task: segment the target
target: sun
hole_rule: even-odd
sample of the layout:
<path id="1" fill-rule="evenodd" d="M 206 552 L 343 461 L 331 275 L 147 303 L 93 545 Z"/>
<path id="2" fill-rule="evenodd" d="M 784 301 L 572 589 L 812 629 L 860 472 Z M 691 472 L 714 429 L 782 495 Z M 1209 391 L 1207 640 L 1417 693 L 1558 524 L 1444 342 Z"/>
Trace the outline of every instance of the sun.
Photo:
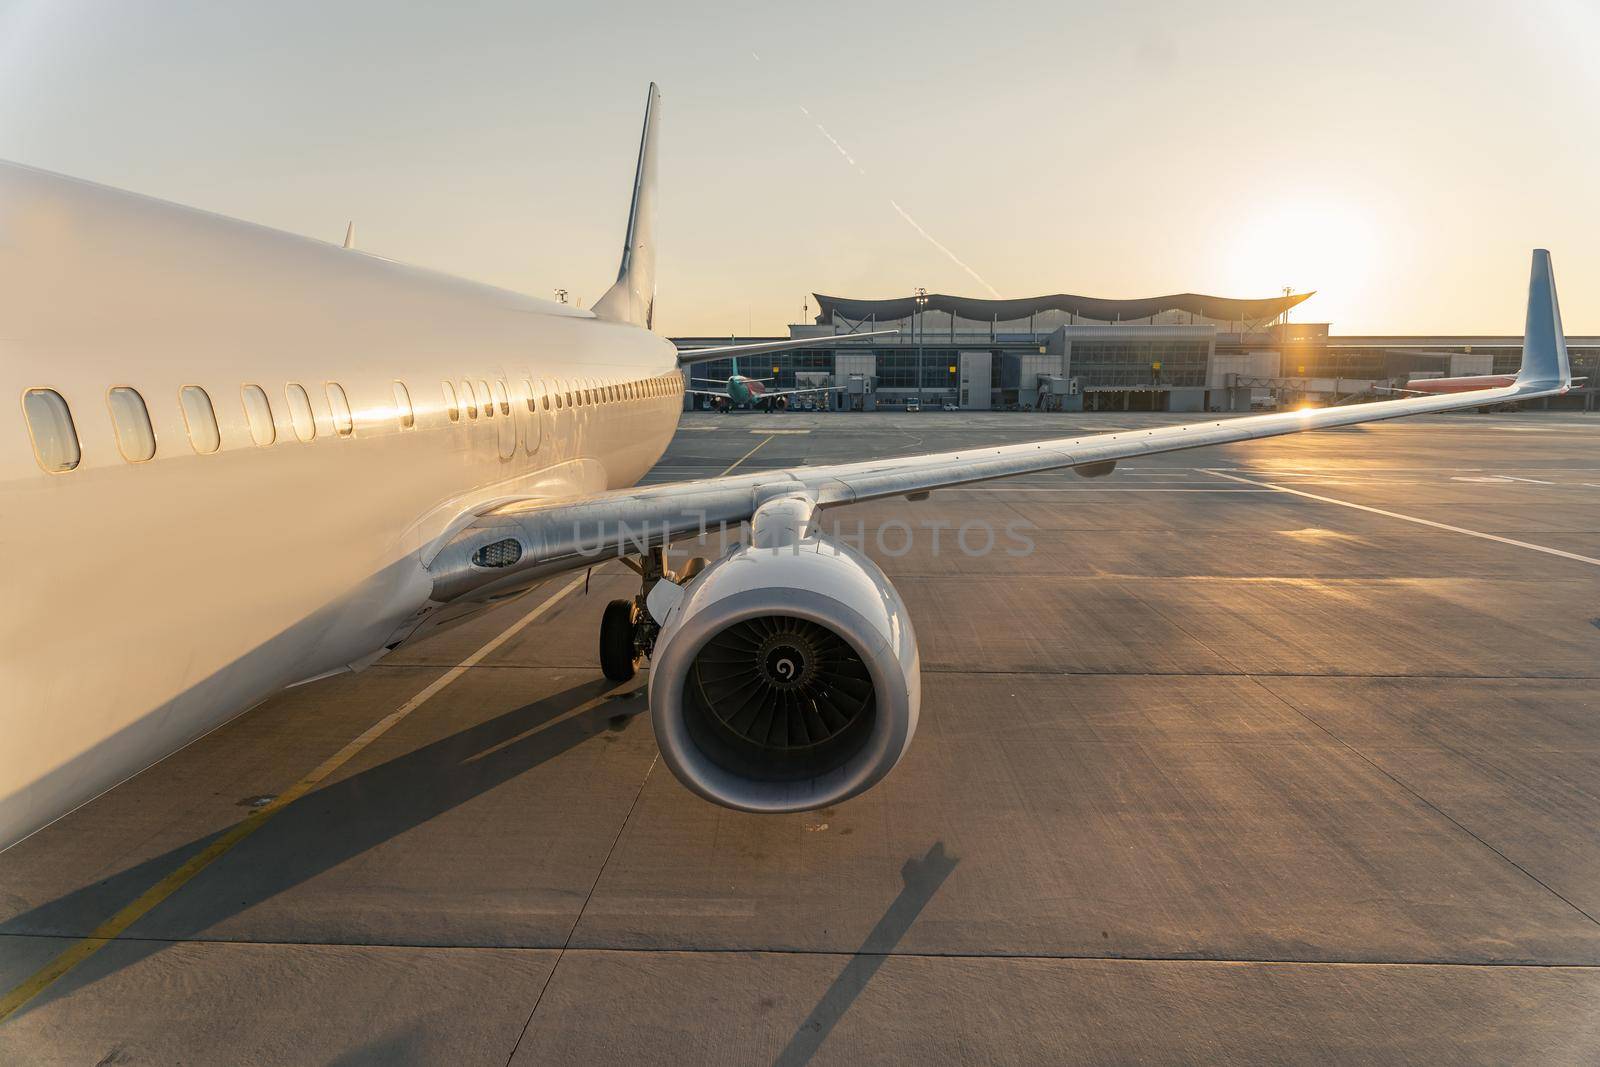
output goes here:
<path id="1" fill-rule="evenodd" d="M 1314 304 L 1306 309 L 1317 321 L 1337 321 L 1360 305 L 1373 281 L 1381 272 L 1382 240 L 1371 216 L 1358 205 L 1331 198 L 1289 200 L 1254 212 L 1224 238 L 1220 268 L 1226 295 L 1258 297 L 1274 294 L 1289 286 L 1297 292 L 1317 291 Z"/>

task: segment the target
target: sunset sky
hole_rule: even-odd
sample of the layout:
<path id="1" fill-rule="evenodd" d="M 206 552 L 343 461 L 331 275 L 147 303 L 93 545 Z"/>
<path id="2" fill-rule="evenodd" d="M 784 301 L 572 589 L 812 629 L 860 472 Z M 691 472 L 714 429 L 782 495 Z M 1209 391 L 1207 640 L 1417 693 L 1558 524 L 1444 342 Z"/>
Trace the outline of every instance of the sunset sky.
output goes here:
<path id="1" fill-rule="evenodd" d="M 1334 323 L 1335 332 L 1520 332 L 1529 249 L 1553 250 L 1569 333 L 1600 334 L 1600 3 L 1593 0 L 1283 3 L 1121 3 L 725 5 L 480 3 L 427 11 L 390 3 L 0 1 L 0 156 L 337 242 L 352 217 L 364 250 L 544 296 L 561 286 L 590 303 L 615 274 L 647 81 L 664 91 L 659 329 L 668 334 L 782 333 L 811 291 L 865 297 L 904 295 L 914 286 L 977 297 L 1069 292 L 1117 298 L 1187 291 L 1246 297 L 1318 289 L 1296 318 Z"/>

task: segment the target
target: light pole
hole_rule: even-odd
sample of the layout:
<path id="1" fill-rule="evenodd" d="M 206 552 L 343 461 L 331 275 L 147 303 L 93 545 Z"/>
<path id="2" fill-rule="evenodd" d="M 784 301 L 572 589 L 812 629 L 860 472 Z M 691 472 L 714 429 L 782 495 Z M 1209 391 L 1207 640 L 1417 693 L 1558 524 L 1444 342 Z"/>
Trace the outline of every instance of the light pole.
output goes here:
<path id="1" fill-rule="evenodd" d="M 916 287 L 914 300 L 916 311 L 916 318 L 914 324 L 914 333 L 917 341 L 916 356 L 916 396 L 920 410 L 923 398 L 923 349 L 922 342 L 923 332 L 922 327 L 924 310 L 927 303 L 927 291 L 925 287 Z"/>

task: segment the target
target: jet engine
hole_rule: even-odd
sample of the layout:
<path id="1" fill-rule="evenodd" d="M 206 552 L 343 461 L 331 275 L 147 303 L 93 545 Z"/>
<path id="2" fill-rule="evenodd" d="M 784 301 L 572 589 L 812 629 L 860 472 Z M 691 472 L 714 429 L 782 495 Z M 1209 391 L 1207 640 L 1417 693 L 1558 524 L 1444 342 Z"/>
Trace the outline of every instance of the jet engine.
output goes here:
<path id="1" fill-rule="evenodd" d="M 898 764 L 913 737 L 920 703 L 919 659 L 913 631 L 903 601 L 880 569 L 863 554 L 826 537 L 808 536 L 765 547 L 759 516 L 753 545 L 737 547 L 682 587 L 657 587 L 663 595 L 652 594 L 652 614 L 662 620 L 651 667 L 649 702 L 660 753 L 675 775 L 700 796 L 733 809 L 769 813 L 810 810 L 848 799 L 875 785 Z"/>

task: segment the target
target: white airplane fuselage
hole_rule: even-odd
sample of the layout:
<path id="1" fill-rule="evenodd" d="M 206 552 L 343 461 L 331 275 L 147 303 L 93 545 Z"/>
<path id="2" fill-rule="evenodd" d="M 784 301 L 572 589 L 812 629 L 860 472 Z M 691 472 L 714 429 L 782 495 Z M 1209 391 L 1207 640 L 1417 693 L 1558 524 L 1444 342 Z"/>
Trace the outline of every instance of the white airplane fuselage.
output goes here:
<path id="1" fill-rule="evenodd" d="M 388 262 L 365 254 L 17 166 L 0 164 L 0 370 L 8 400 L 0 412 L 0 564 L 9 605 L 0 632 L 0 848 L 287 686 L 368 661 L 410 631 L 429 604 L 428 553 L 462 522 L 507 496 L 563 501 L 635 483 L 667 448 L 683 405 L 674 346 L 647 330 L 598 319 L 588 312 Z M 24 413 L 25 393 L 52 389 L 68 402 L 82 453 L 76 468 L 54 474 L 40 467 Z M 135 388 L 147 407 L 157 446 L 150 460 L 131 463 L 119 450 L 107 394 L 114 386 Z M 204 455 L 192 443 L 179 391 L 199 385 L 214 409 L 221 447 Z M 260 386 L 271 403 L 274 443 L 257 443 L 241 395 L 248 385 Z M 303 441 L 287 396 L 299 384 L 312 403 L 315 439 Z M 466 396 L 488 387 L 496 411 L 471 417 Z M 349 398 L 350 430 L 345 434 L 329 384 Z M 406 427 L 396 382 L 409 394 L 413 425 Z M 608 398 L 567 402 L 578 390 L 603 390 Z M 458 417 L 451 419 L 444 382 L 457 393 Z"/>

